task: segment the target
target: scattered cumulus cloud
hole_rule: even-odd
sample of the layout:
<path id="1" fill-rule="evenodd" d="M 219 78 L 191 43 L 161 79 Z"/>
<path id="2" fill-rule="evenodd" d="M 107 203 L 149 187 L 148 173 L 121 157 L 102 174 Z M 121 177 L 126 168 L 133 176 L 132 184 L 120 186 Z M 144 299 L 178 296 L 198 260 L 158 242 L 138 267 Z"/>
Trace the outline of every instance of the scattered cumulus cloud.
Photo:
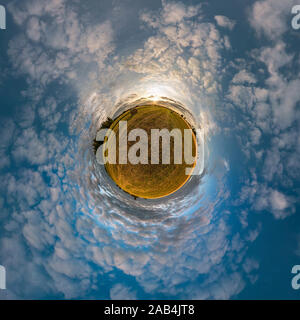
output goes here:
<path id="1" fill-rule="evenodd" d="M 217 23 L 220 27 L 227 28 L 231 30 L 234 28 L 235 24 L 235 22 L 227 17 L 225 16 L 224 16 L 219 15 L 214 17 Z"/>
<path id="2" fill-rule="evenodd" d="M 120 58 L 116 50 L 114 27 L 109 20 L 98 21 L 91 25 L 78 13 L 77 4 L 62 0 L 46 1 L 27 0 L 21 3 L 11 2 L 8 8 L 16 24 L 22 27 L 19 33 L 9 41 L 8 54 L 16 74 L 25 76 L 29 86 L 38 83 L 40 100 L 27 104 L 16 122 L 9 120 L 2 127 L 0 168 L 9 168 L 11 164 L 14 172 L 6 171 L 1 178 L 1 214 L 6 218 L 1 229 L 1 261 L 12 275 L 5 298 L 46 297 L 55 294 L 63 298 L 77 298 L 87 294 L 97 298 L 104 278 L 108 283 L 103 290 L 102 298 L 121 299 L 138 297 L 136 291 L 123 282 L 115 284 L 114 273 L 116 269 L 135 280 L 143 291 L 154 296 L 158 293 L 171 297 L 198 299 L 228 299 L 240 293 L 249 281 L 255 283 L 259 262 L 246 256 L 248 245 L 258 238 L 262 226 L 250 229 L 248 219 L 252 211 L 268 211 L 277 219 L 285 219 L 295 212 L 296 195 L 286 193 L 293 185 L 291 177 L 299 171 L 300 145 L 298 126 L 293 125 L 298 114 L 297 107 L 299 100 L 299 80 L 284 73 L 295 57 L 289 52 L 282 36 L 287 30 L 285 18 L 288 4 L 281 1 L 267 0 L 255 2 L 250 8 L 249 21 L 254 31 L 269 38 L 270 42 L 252 51 L 249 55 L 251 62 L 262 64 L 261 79 L 257 79 L 255 71 L 237 63 L 224 98 L 231 111 L 229 115 L 237 130 L 232 133 L 238 136 L 246 162 L 254 156 L 256 162 L 248 167 L 249 177 L 243 184 L 234 205 L 249 204 L 250 210 L 241 210 L 238 216 L 243 232 L 233 234 L 228 221 L 230 213 L 215 215 L 219 209 L 219 201 L 209 201 L 207 206 L 196 208 L 189 217 L 170 218 L 161 225 L 131 220 L 129 224 L 124 217 L 119 217 L 118 209 L 112 210 L 105 201 L 100 205 L 95 205 L 97 178 L 86 173 L 92 165 L 82 168 L 74 155 L 78 151 L 77 139 L 60 129 L 74 120 L 77 111 L 83 119 L 88 115 L 87 110 L 62 108 L 61 98 L 55 95 L 44 97 L 50 84 L 72 83 L 81 96 L 83 75 L 98 81 L 99 106 L 111 98 L 112 89 L 116 97 L 121 95 L 116 78 L 123 73 L 137 79 L 149 79 L 174 80 L 178 85 L 178 92 L 188 91 L 202 102 L 194 111 L 208 109 L 215 116 L 226 120 L 216 102 L 223 91 L 222 82 L 225 71 L 223 53 L 232 50 L 228 34 L 234 28 L 235 22 L 224 16 L 215 16 L 210 23 L 204 17 L 204 9 L 200 6 L 190 6 L 180 2 L 162 1 L 162 7 L 155 13 L 146 10 L 140 13 L 140 22 L 149 34 L 137 49 Z M 229 191 L 219 178 L 216 194 L 225 201 Z M 223 163 L 227 175 L 233 168 L 228 157 Z M 23 274 L 19 272 L 19 265 L 23 265 Z M 118 215 L 119 226 L 113 223 Z M 96 224 L 91 215 L 99 217 Z M 64 112 L 71 112 L 67 118 Z"/>

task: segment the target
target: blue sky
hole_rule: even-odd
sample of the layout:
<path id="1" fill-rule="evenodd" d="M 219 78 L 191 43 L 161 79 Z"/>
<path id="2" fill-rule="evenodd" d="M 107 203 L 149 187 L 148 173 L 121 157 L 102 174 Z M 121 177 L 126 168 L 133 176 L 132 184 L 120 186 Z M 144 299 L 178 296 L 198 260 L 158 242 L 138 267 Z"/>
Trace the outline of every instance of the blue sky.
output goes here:
<path id="1" fill-rule="evenodd" d="M 300 262 L 299 180 L 300 176 L 299 103 L 300 32 L 291 28 L 291 8 L 298 2 L 293 0 L 229 1 L 175 1 L 23 0 L 2 2 L 7 12 L 7 30 L 0 30 L 0 119 L 1 123 L 0 158 L 0 262 L 7 270 L 7 290 L 0 290 L 0 299 L 299 299 L 300 292 L 291 288 L 291 268 Z M 122 194 L 116 194 L 97 165 L 91 147 L 91 142 L 100 125 L 119 103 L 128 103 L 153 94 L 164 96 L 181 102 L 191 111 L 205 132 L 206 140 L 205 174 L 190 187 L 162 201 L 152 202 L 135 202 Z"/>

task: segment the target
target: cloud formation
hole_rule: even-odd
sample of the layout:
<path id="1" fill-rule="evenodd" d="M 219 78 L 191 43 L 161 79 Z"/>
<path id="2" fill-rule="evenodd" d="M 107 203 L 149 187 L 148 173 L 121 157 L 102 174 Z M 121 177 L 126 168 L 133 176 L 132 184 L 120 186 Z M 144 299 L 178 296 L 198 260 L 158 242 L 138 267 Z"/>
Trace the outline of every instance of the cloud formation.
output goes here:
<path id="1" fill-rule="evenodd" d="M 248 61 L 241 57 L 229 62 L 226 57 L 232 49 L 228 33 L 234 29 L 235 21 L 220 15 L 207 20 L 203 6 L 186 5 L 181 2 L 162 1 L 161 9 L 155 11 L 143 10 L 139 12 L 139 24 L 145 33 L 142 41 L 122 51 L 115 40 L 114 25 L 106 18 L 88 24 L 86 16 L 78 14 L 78 2 L 64 0 L 46 1 L 26 0 L 21 5 L 14 0 L 7 6 L 17 26 L 21 26 L 19 33 L 10 40 L 8 54 L 16 75 L 25 77 L 28 85 L 27 97 L 34 97 L 29 103 L 25 103 L 18 118 L 5 122 L 1 143 L 1 220 L 1 263 L 9 269 L 8 290 L 0 293 L 5 298 L 33 298 L 40 297 L 79 298 L 83 297 L 113 299 L 138 298 L 141 291 L 153 298 L 157 296 L 197 299 L 228 299 L 240 293 L 247 284 L 256 282 L 259 262 L 246 255 L 249 244 L 255 241 L 261 231 L 261 226 L 249 226 L 248 217 L 253 211 L 270 211 L 276 219 L 283 219 L 295 212 L 296 194 L 285 193 L 293 186 L 292 176 L 299 175 L 299 133 L 296 125 L 299 81 L 288 71 L 296 57 L 289 52 L 282 36 L 289 29 L 285 27 L 281 1 L 258 1 L 250 9 L 250 24 L 258 35 L 263 34 L 270 41 L 249 52 Z M 213 165 L 189 197 L 180 196 L 175 204 L 172 199 L 165 204 L 157 203 L 152 210 L 145 204 L 135 204 L 129 199 L 125 201 L 110 196 L 112 191 L 98 171 L 89 143 L 100 123 L 127 94 L 142 94 L 145 87 L 152 93 L 171 92 L 189 106 L 200 123 L 207 123 L 207 131 L 211 134 L 209 159 Z M 230 157 L 223 154 L 221 148 L 213 147 L 218 133 L 226 137 L 237 136 L 241 157 L 249 165 L 232 210 L 227 178 L 231 171 Z M 115 282 L 119 273 L 138 283 L 140 291 L 136 291 L 125 282 Z M 240 230 L 231 229 L 233 211 L 238 207 Z M 65 99 L 57 87 L 75 91 L 74 99 Z M 228 84 L 224 85 L 229 65 L 234 70 Z M 253 61 L 261 66 L 261 70 L 257 73 L 251 68 Z M 250 210 L 239 210 L 245 202 Z M 19 272 L 19 265 L 23 265 L 23 273 Z M 157 85 L 153 90 L 148 83 Z"/>

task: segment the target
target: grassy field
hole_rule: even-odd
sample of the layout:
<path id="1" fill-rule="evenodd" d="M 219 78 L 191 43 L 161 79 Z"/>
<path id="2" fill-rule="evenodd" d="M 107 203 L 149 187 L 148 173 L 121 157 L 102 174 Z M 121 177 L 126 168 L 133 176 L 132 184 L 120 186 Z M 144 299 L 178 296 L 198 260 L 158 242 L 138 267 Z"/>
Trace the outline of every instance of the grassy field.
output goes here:
<path id="1" fill-rule="evenodd" d="M 121 189 L 135 197 L 151 199 L 164 197 L 174 192 L 183 186 L 189 178 L 185 173 L 185 168 L 190 167 L 194 167 L 195 163 L 192 165 L 188 165 L 184 162 L 183 151 L 182 149 L 182 164 L 174 164 L 174 142 L 171 138 L 170 153 L 170 164 L 162 164 L 162 143 L 160 143 L 160 159 L 159 164 L 151 164 L 151 129 L 162 129 L 166 128 L 170 131 L 175 128 L 180 129 L 182 134 L 182 144 L 183 146 L 184 129 L 192 129 L 187 122 L 180 114 L 168 108 L 155 105 L 150 106 L 142 106 L 136 107 L 125 112 L 113 121 L 110 127 L 116 134 L 117 144 L 119 147 L 119 121 L 127 121 L 127 127 L 128 133 L 133 129 L 137 128 L 144 129 L 148 134 L 148 164 L 129 164 L 119 164 L 119 148 L 117 147 L 117 164 L 106 163 L 105 167 L 108 174 Z M 196 155 L 196 138 L 193 132 L 193 155 Z M 137 142 L 127 142 L 127 150 Z M 108 141 L 107 148 L 111 147 Z"/>

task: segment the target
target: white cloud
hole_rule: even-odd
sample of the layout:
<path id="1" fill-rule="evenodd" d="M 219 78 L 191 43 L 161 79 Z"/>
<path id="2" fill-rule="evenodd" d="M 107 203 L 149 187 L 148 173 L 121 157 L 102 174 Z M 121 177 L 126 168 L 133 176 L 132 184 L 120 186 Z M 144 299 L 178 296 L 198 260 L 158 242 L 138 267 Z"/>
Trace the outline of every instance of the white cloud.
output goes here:
<path id="1" fill-rule="evenodd" d="M 237 107 L 249 112 L 254 106 L 256 99 L 255 100 L 254 90 L 252 87 L 248 87 L 243 85 L 234 85 L 234 84 L 229 87 L 229 91 L 227 97 L 228 99 L 234 103 Z"/>
<path id="2" fill-rule="evenodd" d="M 39 138 L 34 130 L 31 128 L 25 130 L 22 135 L 17 137 L 14 146 L 12 153 L 15 160 L 19 162 L 25 160 L 26 160 L 33 164 L 40 164 L 45 162 L 48 156 L 48 151 L 45 144 Z"/>
<path id="3" fill-rule="evenodd" d="M 214 17 L 218 25 L 222 27 L 227 28 L 231 30 L 234 28 L 235 24 L 235 22 L 228 18 L 228 17 L 220 15 Z"/>
<path id="4" fill-rule="evenodd" d="M 232 80 L 232 83 L 236 84 L 243 83 L 255 84 L 256 82 L 255 76 L 251 73 L 250 73 L 245 70 L 241 70 L 236 74 Z"/>
<path id="5" fill-rule="evenodd" d="M 34 41 L 39 41 L 41 37 L 41 32 L 43 27 L 40 22 L 38 18 L 34 16 L 29 19 L 28 24 L 26 30 L 28 38 Z"/>
<path id="6" fill-rule="evenodd" d="M 239 195 L 240 203 L 244 203 L 246 202 L 251 205 L 252 209 L 259 211 L 266 210 L 272 213 L 275 219 L 284 219 L 294 213 L 295 213 L 295 202 L 293 197 L 287 195 L 271 187 L 267 187 L 266 185 L 258 184 L 257 181 L 252 181 L 251 185 L 247 185 L 243 187 L 241 194 Z M 255 238 L 258 236 L 256 234 Z"/>
<path id="7" fill-rule="evenodd" d="M 258 34 L 266 36 L 271 42 L 264 41 L 261 48 L 251 50 L 251 57 L 247 61 L 247 69 L 243 59 L 237 59 L 235 66 L 237 70 L 229 87 L 227 96 L 234 110 L 242 110 L 238 114 L 238 123 L 233 123 L 237 128 L 236 132 L 240 143 L 241 150 L 248 159 L 247 169 L 249 173 L 249 180 L 245 183 L 238 202 L 246 202 L 250 205 L 252 210 L 259 211 L 263 210 L 271 212 L 276 220 L 286 218 L 295 212 L 295 200 L 298 196 L 298 192 L 294 189 L 296 173 L 299 166 L 295 164 L 299 156 L 299 143 L 297 138 L 299 134 L 299 126 L 298 121 L 299 115 L 298 106 L 300 98 L 298 89 L 300 84 L 294 72 L 299 65 L 294 52 L 286 42 L 284 35 L 288 30 L 288 18 L 293 1 L 284 2 L 273 0 L 264 1 L 257 1 L 252 5 L 249 18 L 252 26 Z M 253 70 L 253 64 L 260 64 L 254 77 L 249 70 Z"/>
<path id="8" fill-rule="evenodd" d="M 113 286 L 110 291 L 110 298 L 113 300 L 136 300 L 136 293 L 125 285 L 121 284 L 117 284 Z"/>
<path id="9" fill-rule="evenodd" d="M 1 120 L 0 135 L 1 133 L 0 147 L 3 148 L 8 147 L 12 142 L 14 137 L 15 129 L 15 124 L 11 119 L 5 118 L 7 119 L 3 118 Z"/>
<path id="10" fill-rule="evenodd" d="M 219 171 L 214 182 L 218 191 L 216 199 L 204 201 L 200 192 L 195 198 L 202 201 L 200 206 L 193 209 L 191 215 L 179 216 L 178 211 L 186 206 L 185 199 L 175 202 L 176 215 L 161 218 L 161 212 L 171 213 L 163 206 L 156 206 L 156 215 L 149 218 L 147 210 L 134 209 L 127 213 L 128 205 L 117 198 L 108 197 L 109 190 L 104 190 L 90 153 L 89 144 L 91 132 L 85 130 L 89 116 L 94 116 L 95 124 L 99 120 L 91 109 L 74 109 L 74 114 L 79 112 L 79 118 L 69 118 L 70 132 L 77 126 L 75 133 L 78 142 L 61 134 L 58 127 L 64 123 L 59 99 L 54 96 L 37 103 L 38 107 L 25 106 L 23 112 L 28 109 L 28 117 L 24 118 L 12 147 L 12 156 L 17 166 L 26 163 L 26 167 L 4 176 L 1 183 L 1 188 L 11 209 L 11 215 L 1 242 L 5 259 L 2 263 L 10 267 L 12 274 L 12 295 L 22 298 L 55 294 L 67 298 L 82 297 L 97 290 L 103 277 L 107 278 L 117 270 L 136 280 L 143 290 L 153 295 L 160 293 L 167 296 L 215 298 L 227 299 L 239 293 L 245 286 L 243 275 L 251 270 L 246 267 L 237 272 L 236 265 L 242 262 L 248 241 L 254 241 L 259 231 L 249 232 L 247 239 L 240 236 L 233 240 L 229 239 L 230 229 L 225 215 L 215 216 L 216 207 L 228 194 L 223 181 L 223 176 Z M 10 42 L 8 52 L 15 69 L 26 76 L 29 82 L 47 87 L 52 80 L 74 79 L 78 88 L 83 87 L 80 76 L 86 76 L 85 66 L 92 64 L 93 74 L 88 80 L 104 80 L 92 82 L 100 96 L 92 106 L 104 117 L 108 99 L 111 106 L 136 79 L 172 79 L 176 84 L 176 93 L 196 92 L 197 103 L 194 107 L 198 117 L 200 111 L 215 107 L 212 101 L 220 86 L 222 69 L 222 51 L 231 48 L 228 39 L 220 33 L 214 24 L 201 21 L 201 8 L 163 0 L 161 11 L 154 17 L 145 11 L 141 17 L 146 24 L 154 29 L 141 46 L 132 53 L 120 59 L 114 52 L 113 25 L 105 20 L 88 26 L 77 13 L 77 2 L 51 1 L 25 1 L 19 6 L 14 2 L 9 8 L 15 22 L 27 28 Z M 230 93 L 233 101 L 245 110 L 253 110 L 256 100 L 265 103 L 269 96 L 263 89 L 233 84 Z M 110 288 L 110 298 L 136 297 L 136 293 L 130 288 L 120 283 Z M 236 77 L 236 81 L 255 85 L 251 74 L 245 72 Z M 4 142 L 5 147 L 12 144 L 15 125 L 11 124 Z M 231 28 L 232 22 L 223 18 L 215 18 L 219 24 Z M 252 141 L 258 143 L 261 129 L 258 125 L 252 136 Z M 266 207 L 270 207 L 271 190 L 265 192 L 266 198 Z M 25 265 L 27 278 L 20 274 L 18 265 Z M 205 278 L 196 289 L 193 283 L 199 276 Z M 106 59 L 111 54 L 115 55 L 112 63 L 106 65 Z M 42 130 L 32 126 L 36 117 Z M 278 203 L 274 211 L 279 214 L 283 210 Z M 259 115 L 263 118 L 265 110 L 261 106 Z M 256 190 L 248 190 L 252 196 L 256 197 Z M 242 224 L 247 228 L 246 215 Z M 209 114 L 202 119 L 210 119 Z"/>
<path id="11" fill-rule="evenodd" d="M 277 211 L 277 210 L 282 211 L 286 209 L 289 205 L 288 201 L 285 195 L 280 192 L 276 190 L 274 190 L 271 192 L 270 199 L 271 197 L 270 201 L 273 209 Z"/>
<path id="12" fill-rule="evenodd" d="M 284 33 L 290 29 L 291 9 L 297 2 L 296 0 L 265 0 L 261 1 L 256 1 L 251 9 L 251 13 L 249 18 L 251 26 L 254 28 L 259 35 L 263 34 L 272 40 L 276 40 L 284 34 Z"/>
<path id="13" fill-rule="evenodd" d="M 106 21 L 92 27 L 84 25 L 80 20 L 80 16 L 76 13 L 76 9 L 72 6 L 68 6 L 66 1 L 60 0 L 50 1 L 25 1 L 23 5 L 17 5 L 14 1 L 9 5 L 9 9 L 16 23 L 23 26 L 26 20 L 25 34 L 21 34 L 10 41 L 8 53 L 12 63 L 19 73 L 29 74 L 32 81 L 39 81 L 39 83 L 45 85 L 53 80 L 63 76 L 66 81 L 69 79 L 70 72 L 80 72 L 80 68 L 84 64 L 94 63 L 98 65 L 99 70 L 103 68 L 104 61 L 113 50 L 113 33 L 111 23 Z M 43 42 L 43 46 L 38 45 Z"/>
<path id="14" fill-rule="evenodd" d="M 162 1 L 163 10 L 162 13 L 163 23 L 166 24 L 174 24 L 182 21 L 187 18 L 191 18 L 195 16 L 199 13 L 200 6 L 185 6 L 183 3 L 179 2 L 174 2 L 163 0 Z"/>
<path id="15" fill-rule="evenodd" d="M 251 139 L 253 144 L 255 145 L 259 144 L 261 136 L 261 131 L 259 129 L 255 128 L 254 127 L 254 131 L 253 129 L 250 134 L 251 134 Z"/>

